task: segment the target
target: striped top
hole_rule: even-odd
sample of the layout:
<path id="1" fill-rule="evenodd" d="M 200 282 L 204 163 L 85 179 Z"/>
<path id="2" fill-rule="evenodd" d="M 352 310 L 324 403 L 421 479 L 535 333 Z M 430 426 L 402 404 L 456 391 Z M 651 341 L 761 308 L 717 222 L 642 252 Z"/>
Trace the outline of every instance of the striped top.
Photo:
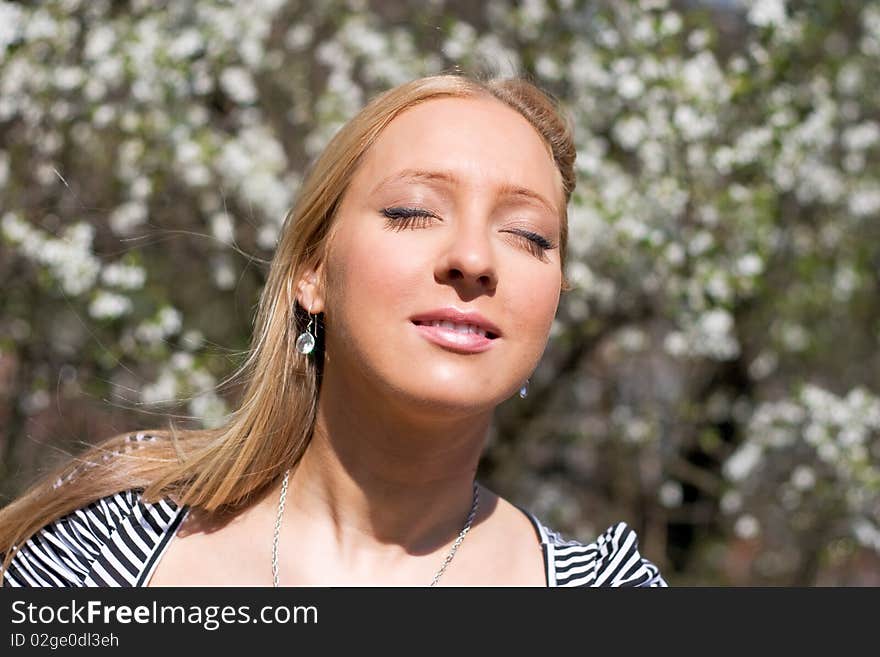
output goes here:
<path id="1" fill-rule="evenodd" d="M 142 587 L 146 585 L 190 509 L 187 505 L 180 507 L 168 498 L 149 504 L 141 498 L 143 489 L 135 488 L 102 498 L 43 527 L 17 550 L 7 571 L 3 572 L 3 585 L 18 587 Z M 588 544 L 565 539 L 558 533 L 546 527 L 529 511 L 517 506 L 531 520 L 543 551 L 546 586 L 585 587 L 619 586 L 664 587 L 668 586 L 655 564 L 639 554 L 637 534 L 623 521 L 609 527 L 594 541 Z M 137 434 L 130 437 L 130 446 L 155 437 Z M 57 481 L 56 488 L 66 481 Z"/>
<path id="2" fill-rule="evenodd" d="M 4 585 L 16 587 L 144 587 L 189 510 L 186 506 L 180 508 L 170 499 L 151 504 L 141 500 L 141 489 L 134 489 L 103 498 L 65 516 L 41 529 L 17 551 L 4 577 Z M 622 521 L 612 525 L 590 544 L 563 539 L 558 533 L 546 527 L 530 513 L 523 510 L 531 520 L 539 537 L 544 557 L 547 586 L 636 586 L 667 587 L 657 567 L 639 554 L 637 534 Z"/>

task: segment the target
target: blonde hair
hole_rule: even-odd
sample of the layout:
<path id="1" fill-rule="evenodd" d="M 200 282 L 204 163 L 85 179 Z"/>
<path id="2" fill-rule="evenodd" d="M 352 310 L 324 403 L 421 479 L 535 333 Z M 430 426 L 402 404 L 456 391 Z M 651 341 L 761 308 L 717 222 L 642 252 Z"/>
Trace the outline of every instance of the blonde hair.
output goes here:
<path id="1" fill-rule="evenodd" d="M 73 511 L 106 496 L 125 490 L 142 489 L 145 502 L 154 502 L 167 497 L 178 503 L 211 512 L 240 509 L 269 489 L 300 457 L 311 439 L 316 415 L 323 347 L 320 341 L 312 355 L 306 358 L 294 350 L 294 341 L 307 323 L 308 313 L 298 305 L 292 289 L 305 273 L 318 265 L 326 252 L 336 210 L 364 154 L 394 117 L 414 105 L 440 97 L 493 97 L 516 110 L 531 123 L 545 141 L 561 176 L 563 197 L 559 248 L 562 270 L 562 292 L 570 289 L 564 274 L 567 237 L 567 206 L 575 185 L 575 152 L 570 121 L 554 98 L 524 78 L 484 79 L 457 74 L 442 74 L 413 80 L 379 94 L 334 136 L 311 169 L 285 222 L 260 299 L 249 357 L 229 379 L 244 382 L 242 401 L 222 426 L 208 429 L 162 429 L 140 432 L 151 439 L 132 441 L 130 432 L 114 436 L 88 449 L 85 453 L 48 473 L 0 512 L 0 553 L 5 555 L 1 570 L 7 569 L 16 549 L 44 526 Z"/>

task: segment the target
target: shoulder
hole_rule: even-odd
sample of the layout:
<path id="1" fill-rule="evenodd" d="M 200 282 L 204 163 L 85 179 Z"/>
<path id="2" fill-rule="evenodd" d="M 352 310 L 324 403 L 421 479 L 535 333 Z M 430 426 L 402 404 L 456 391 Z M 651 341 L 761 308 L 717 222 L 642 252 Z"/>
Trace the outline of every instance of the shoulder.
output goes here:
<path id="1" fill-rule="evenodd" d="M 170 498 L 147 504 L 141 497 L 142 489 L 132 489 L 101 498 L 46 525 L 17 549 L 8 569 L 3 574 L 3 586 L 24 587 L 78 587 L 99 586 L 124 587 L 142 585 L 143 576 L 154 566 L 155 559 L 182 519 L 184 508 L 179 508 Z"/>
<path id="2" fill-rule="evenodd" d="M 620 521 L 606 528 L 593 542 L 587 543 L 566 539 L 558 532 L 542 525 L 548 547 L 548 565 L 557 586 L 618 587 L 668 587 L 657 566 L 640 553 L 637 533 L 624 522 Z"/>

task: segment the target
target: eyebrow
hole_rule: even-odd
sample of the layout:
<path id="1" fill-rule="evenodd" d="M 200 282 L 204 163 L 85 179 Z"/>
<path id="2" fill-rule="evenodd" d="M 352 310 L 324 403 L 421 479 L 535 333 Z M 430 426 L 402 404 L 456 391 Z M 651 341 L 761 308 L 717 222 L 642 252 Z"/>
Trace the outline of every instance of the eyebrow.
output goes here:
<path id="1" fill-rule="evenodd" d="M 439 183 L 445 185 L 461 183 L 461 178 L 449 171 L 436 171 L 417 169 L 404 169 L 385 178 L 373 188 L 371 195 L 388 185 L 394 182 L 409 180 L 410 181 L 423 182 L 435 185 Z M 559 211 L 545 197 L 534 191 L 524 187 L 508 183 L 502 183 L 497 187 L 498 195 L 519 197 L 536 202 L 543 206 L 556 216 Z"/>

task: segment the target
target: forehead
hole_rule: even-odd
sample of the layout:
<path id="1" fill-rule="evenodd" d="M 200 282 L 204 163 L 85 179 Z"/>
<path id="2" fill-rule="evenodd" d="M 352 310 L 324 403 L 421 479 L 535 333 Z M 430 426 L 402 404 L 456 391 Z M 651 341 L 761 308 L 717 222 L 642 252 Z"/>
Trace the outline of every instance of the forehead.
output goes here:
<path id="1" fill-rule="evenodd" d="M 561 195 L 561 178 L 548 147 L 534 127 L 515 110 L 492 98 L 441 98 L 427 101 L 406 110 L 389 123 L 365 155 L 353 182 L 362 194 L 370 194 L 383 185 L 412 182 L 412 177 L 400 178 L 394 174 L 406 171 L 441 171 L 451 173 L 455 181 L 466 186 L 529 190 L 546 198 L 558 212 Z"/>

